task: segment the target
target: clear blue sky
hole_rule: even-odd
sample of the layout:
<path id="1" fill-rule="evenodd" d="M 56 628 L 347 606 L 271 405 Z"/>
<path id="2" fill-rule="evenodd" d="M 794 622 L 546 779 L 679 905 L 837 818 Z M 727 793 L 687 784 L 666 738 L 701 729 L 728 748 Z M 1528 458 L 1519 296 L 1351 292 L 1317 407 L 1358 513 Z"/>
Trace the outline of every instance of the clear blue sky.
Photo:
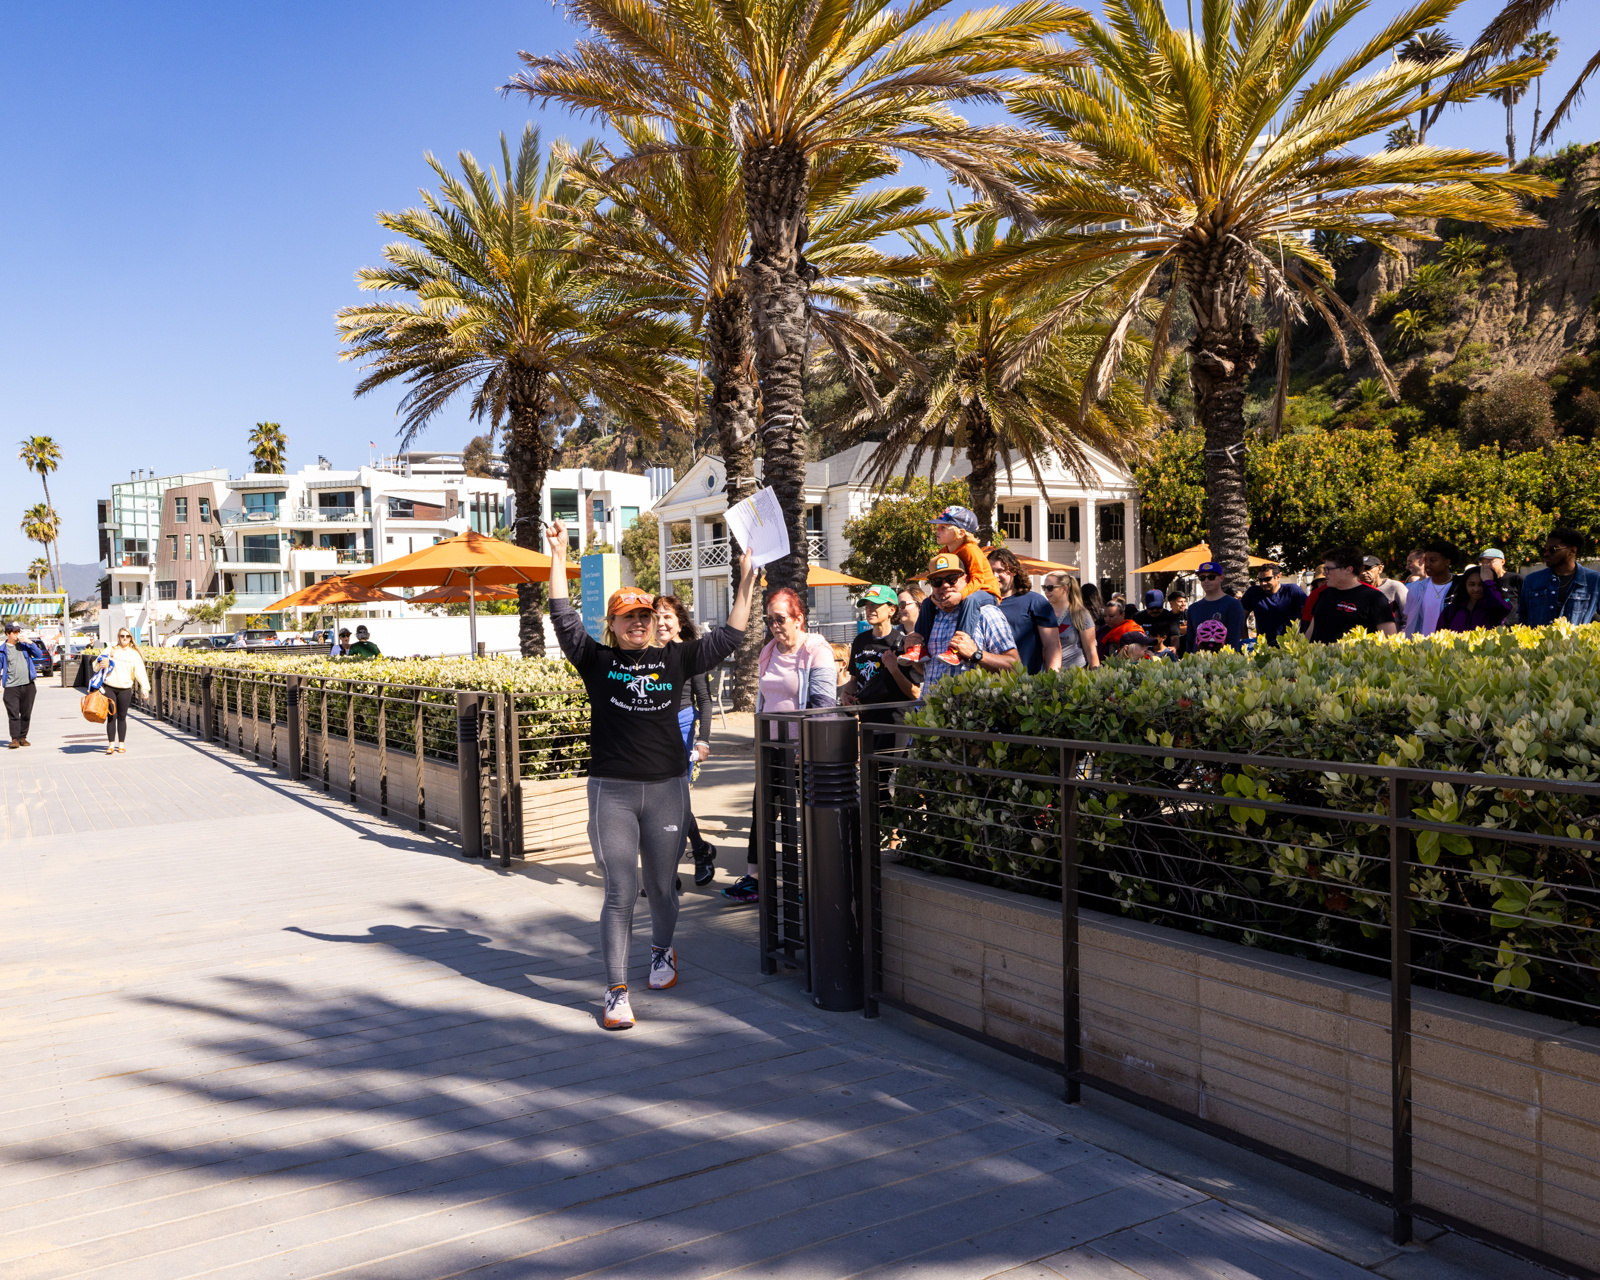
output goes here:
<path id="1" fill-rule="evenodd" d="M 356 367 L 339 363 L 332 312 L 360 298 L 351 278 L 386 242 L 372 214 L 412 204 L 429 175 L 421 156 L 467 149 L 487 160 L 500 130 L 514 134 L 531 118 L 550 136 L 585 137 L 594 130 L 585 120 L 496 93 L 516 66 L 515 51 L 567 48 L 575 35 L 549 4 L 467 0 L 444 6 L 404 0 L 281 0 L 273 5 L 89 3 L 13 8 L 0 64 L 0 144 L 8 177 L 0 196 L 6 306 L 0 314 L 0 368 L 6 389 L 0 475 L 0 571 L 21 570 L 39 551 L 16 531 L 22 509 L 43 495 L 8 443 L 37 432 L 54 436 L 66 456 L 51 489 L 63 521 L 62 559 L 95 560 L 94 501 L 136 467 L 166 473 L 213 466 L 246 469 L 245 435 L 257 419 L 283 423 L 295 469 L 323 454 L 341 466 L 366 458 L 369 439 L 393 447 L 395 396 L 383 392 L 355 401 Z M 1566 45 L 1544 88 L 1547 108 L 1600 40 L 1593 0 L 1569 0 L 1552 25 Z M 1490 103 L 1448 113 L 1430 141 L 1501 148 L 1504 112 Z M 456 449 L 474 433 L 464 406 L 442 413 L 420 444 Z M 1600 139 L 1600 85 L 1559 141 Z M 1497 0 L 1467 0 L 1449 26 L 1460 37 L 1477 32 Z M 1376 0 L 1361 33 L 1395 10 L 1390 0 Z M 1531 104 L 1520 111 L 1519 145 L 1525 147 Z"/>

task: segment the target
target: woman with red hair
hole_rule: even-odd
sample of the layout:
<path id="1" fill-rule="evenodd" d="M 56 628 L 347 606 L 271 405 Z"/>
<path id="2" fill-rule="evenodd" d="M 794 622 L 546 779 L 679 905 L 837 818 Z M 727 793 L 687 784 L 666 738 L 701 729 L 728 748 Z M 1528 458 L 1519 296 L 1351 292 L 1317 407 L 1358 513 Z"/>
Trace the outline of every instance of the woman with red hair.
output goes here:
<path id="1" fill-rule="evenodd" d="M 806 631 L 807 611 L 803 598 L 790 587 L 773 590 L 766 602 L 766 623 L 772 637 L 759 653 L 757 713 L 790 711 L 837 705 L 837 674 L 832 647 L 822 636 Z M 756 823 L 752 820 L 745 876 L 721 892 L 732 901 L 753 902 L 758 899 Z M 794 822 L 794 815 L 783 812 L 780 805 L 777 822 Z M 789 794 L 789 787 L 779 784 L 773 792 L 780 797 Z M 758 763 L 764 754 L 771 764 L 771 754 L 758 751 Z"/>

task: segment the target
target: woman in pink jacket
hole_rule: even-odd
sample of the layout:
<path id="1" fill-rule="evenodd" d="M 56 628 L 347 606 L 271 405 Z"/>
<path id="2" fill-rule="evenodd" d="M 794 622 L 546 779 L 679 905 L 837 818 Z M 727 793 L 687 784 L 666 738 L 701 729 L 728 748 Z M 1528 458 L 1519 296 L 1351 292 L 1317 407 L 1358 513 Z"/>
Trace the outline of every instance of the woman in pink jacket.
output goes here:
<path id="1" fill-rule="evenodd" d="M 791 588 L 781 588 L 771 593 L 766 604 L 766 622 L 772 637 L 759 654 L 757 713 L 790 711 L 837 705 L 837 671 L 831 646 L 822 636 L 806 631 L 807 613 L 803 598 Z M 745 877 L 722 890 L 724 896 L 734 901 L 753 902 L 758 898 L 756 853 L 758 832 L 752 820 Z"/>

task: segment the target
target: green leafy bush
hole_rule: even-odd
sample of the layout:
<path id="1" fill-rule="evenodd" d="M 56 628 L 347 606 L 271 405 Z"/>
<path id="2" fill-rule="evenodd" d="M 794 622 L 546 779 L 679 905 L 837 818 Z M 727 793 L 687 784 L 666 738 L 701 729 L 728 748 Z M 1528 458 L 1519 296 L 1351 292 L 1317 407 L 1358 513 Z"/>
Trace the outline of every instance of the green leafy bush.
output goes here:
<path id="1" fill-rule="evenodd" d="M 1279 649 L 1110 666 L 1099 671 L 946 678 L 911 723 L 1039 739 L 1060 738 L 1328 762 L 1326 770 L 1258 769 L 1097 751 L 1088 763 L 1095 786 L 1080 793 L 1079 835 L 1085 905 L 1379 973 L 1387 950 L 1388 832 L 1382 824 L 1350 816 L 1388 813 L 1388 783 L 1338 770 L 1340 761 L 1600 783 L 1600 628 L 1559 625 L 1406 641 L 1361 637 L 1317 647 L 1290 635 Z M 1600 885 L 1591 849 L 1497 840 L 1498 829 L 1593 841 L 1600 822 L 1600 795 L 1413 784 L 1409 807 L 1418 818 L 1461 826 L 1460 833 L 1418 835 L 1413 878 L 1416 964 L 1448 989 L 1541 1005 L 1559 1016 L 1600 1022 L 1600 948 L 1592 929 L 1600 920 Z M 1059 751 L 1050 747 L 916 737 L 896 793 L 923 799 L 894 818 L 910 858 L 927 868 L 1050 896 L 1059 893 Z M 1021 781 L 918 767 L 917 761 L 964 762 L 1033 776 Z M 1138 795 L 1137 786 L 1191 792 L 1194 804 Z M 1281 800 L 1313 812 L 1287 815 L 1261 806 Z"/>

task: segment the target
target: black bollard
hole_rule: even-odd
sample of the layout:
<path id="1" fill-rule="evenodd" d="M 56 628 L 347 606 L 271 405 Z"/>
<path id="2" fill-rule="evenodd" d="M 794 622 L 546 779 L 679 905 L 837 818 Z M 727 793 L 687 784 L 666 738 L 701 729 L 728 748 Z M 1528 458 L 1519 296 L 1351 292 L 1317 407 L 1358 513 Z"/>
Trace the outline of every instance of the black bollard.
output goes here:
<path id="1" fill-rule="evenodd" d="M 301 781 L 304 774 L 304 752 L 301 711 L 302 692 L 300 675 L 291 674 L 286 677 L 287 724 L 289 777 L 291 781 Z"/>
<path id="2" fill-rule="evenodd" d="M 458 791 L 462 852 L 465 857 L 484 857 L 483 832 L 481 814 L 479 724 L 481 695 L 471 692 L 457 691 L 458 730 L 457 751 Z"/>
<path id="3" fill-rule="evenodd" d="M 844 714 L 803 720 L 801 732 L 805 772 L 803 783 L 805 851 L 806 943 L 814 1005 L 828 1011 L 855 1011 L 863 1008 L 863 967 L 859 839 L 858 733 L 855 718 Z"/>

